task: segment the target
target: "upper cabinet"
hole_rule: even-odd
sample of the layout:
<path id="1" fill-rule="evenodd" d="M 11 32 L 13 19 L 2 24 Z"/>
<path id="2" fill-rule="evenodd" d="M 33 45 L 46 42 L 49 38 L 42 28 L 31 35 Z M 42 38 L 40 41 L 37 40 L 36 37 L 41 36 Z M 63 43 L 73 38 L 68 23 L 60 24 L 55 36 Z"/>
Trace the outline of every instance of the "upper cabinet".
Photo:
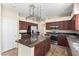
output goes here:
<path id="1" fill-rule="evenodd" d="M 79 30 L 79 15 L 74 15 L 71 20 L 65 21 L 53 22 L 46 23 L 46 29 L 48 30 L 53 29 L 52 26 L 58 26 L 59 28 L 57 29 L 64 30 Z"/>
<path id="2" fill-rule="evenodd" d="M 19 30 L 27 30 L 28 26 L 30 25 L 31 26 L 39 26 L 37 24 L 28 22 L 23 21 L 19 21 Z"/>
<path id="3" fill-rule="evenodd" d="M 69 23 L 70 27 L 70 29 L 73 30 L 75 30 L 75 25 L 76 15 L 74 15 L 70 21 L 70 25 Z"/>
<path id="4" fill-rule="evenodd" d="M 27 29 L 27 25 L 25 24 L 28 24 L 24 21 L 19 21 L 19 28 L 20 30 L 24 30 L 25 29 L 26 30 Z"/>
<path id="5" fill-rule="evenodd" d="M 75 17 L 75 30 L 79 30 L 79 15 L 78 13 Z"/>
<path id="6" fill-rule="evenodd" d="M 48 30 L 53 29 L 52 26 L 58 26 L 60 30 L 79 30 L 79 14 L 77 14 L 73 16 L 71 20 L 67 21 L 52 22 L 46 23 L 46 29 Z"/>
<path id="7" fill-rule="evenodd" d="M 70 25 L 72 30 L 79 30 L 79 15 L 77 14 L 73 16 L 70 23 L 72 24 Z"/>
<path id="8" fill-rule="evenodd" d="M 68 24 L 69 26 L 69 21 L 61 21 L 57 22 L 52 22 L 46 23 L 46 29 L 49 30 L 54 28 L 51 26 L 58 26 L 58 29 L 63 30 L 68 30 L 69 29 Z"/>

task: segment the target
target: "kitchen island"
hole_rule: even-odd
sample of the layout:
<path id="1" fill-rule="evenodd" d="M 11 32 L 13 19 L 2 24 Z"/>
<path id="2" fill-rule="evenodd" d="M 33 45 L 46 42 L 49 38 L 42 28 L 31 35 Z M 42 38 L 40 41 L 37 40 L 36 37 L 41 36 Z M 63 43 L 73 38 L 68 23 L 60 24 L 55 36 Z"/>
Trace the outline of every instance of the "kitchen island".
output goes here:
<path id="1" fill-rule="evenodd" d="M 21 39 L 17 41 L 18 45 L 18 55 L 21 56 L 42 56 L 46 55 L 47 51 L 48 52 L 50 48 L 50 37 L 49 36 L 45 36 L 39 35 L 40 36 L 33 35 L 33 36 L 22 39 Z"/>

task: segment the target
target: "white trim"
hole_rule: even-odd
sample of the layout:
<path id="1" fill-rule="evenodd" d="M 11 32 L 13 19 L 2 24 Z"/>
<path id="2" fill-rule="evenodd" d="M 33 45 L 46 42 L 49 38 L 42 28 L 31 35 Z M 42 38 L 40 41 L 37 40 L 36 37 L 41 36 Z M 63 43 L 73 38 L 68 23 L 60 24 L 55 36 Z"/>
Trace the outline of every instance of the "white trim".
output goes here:
<path id="1" fill-rule="evenodd" d="M 44 21 L 46 22 L 54 22 L 63 21 L 67 21 L 71 20 L 72 17 L 70 16 L 65 16 L 67 17 L 63 17 L 53 18 L 49 18 Z"/>

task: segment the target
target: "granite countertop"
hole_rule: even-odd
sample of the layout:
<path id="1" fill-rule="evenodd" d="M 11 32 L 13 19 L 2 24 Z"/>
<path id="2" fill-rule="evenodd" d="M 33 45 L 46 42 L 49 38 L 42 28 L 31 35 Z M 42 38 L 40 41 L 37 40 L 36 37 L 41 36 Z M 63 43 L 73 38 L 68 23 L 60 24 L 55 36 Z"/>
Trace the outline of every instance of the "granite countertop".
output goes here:
<path id="1" fill-rule="evenodd" d="M 67 35 L 67 39 L 71 50 L 73 56 L 79 56 L 79 36 L 69 35 Z"/>
<path id="2" fill-rule="evenodd" d="M 33 47 L 37 44 L 43 41 L 48 38 L 50 37 L 48 36 L 41 36 L 43 35 L 35 36 L 36 35 L 23 39 L 21 39 L 17 41 L 16 42 L 24 45 L 29 47 Z"/>

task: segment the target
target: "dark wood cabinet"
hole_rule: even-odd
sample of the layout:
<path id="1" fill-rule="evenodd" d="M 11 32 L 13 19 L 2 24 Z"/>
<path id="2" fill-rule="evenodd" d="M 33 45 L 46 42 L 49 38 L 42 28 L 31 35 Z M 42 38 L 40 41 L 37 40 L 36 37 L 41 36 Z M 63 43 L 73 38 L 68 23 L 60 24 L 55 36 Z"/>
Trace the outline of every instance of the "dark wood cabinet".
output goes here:
<path id="1" fill-rule="evenodd" d="M 58 45 L 62 46 L 69 47 L 67 39 L 65 35 L 58 35 L 57 39 L 58 41 L 57 40 L 58 44 Z"/>
<path id="2" fill-rule="evenodd" d="M 45 49 L 44 50 L 45 54 L 49 51 L 50 47 L 50 43 L 51 45 L 50 40 L 51 39 L 49 39 L 45 40 L 46 45 L 45 43 L 44 46 L 45 44 Z"/>
<path id="3" fill-rule="evenodd" d="M 36 45 L 34 51 L 34 55 L 37 56 L 43 56 L 49 51 L 50 47 L 50 39 L 47 39 L 43 41 Z"/>
<path id="4" fill-rule="evenodd" d="M 69 20 L 68 23 L 68 30 L 72 30 L 72 28 L 71 24 L 72 24 L 71 20 Z"/>
<path id="5" fill-rule="evenodd" d="M 46 29 L 48 30 L 52 29 L 51 26 L 58 26 L 60 30 L 69 30 L 68 27 L 69 24 L 68 21 L 60 21 L 58 22 L 52 22 L 46 23 Z"/>
<path id="6" fill-rule="evenodd" d="M 76 21 L 75 15 L 74 15 L 71 20 L 71 25 L 70 23 L 71 27 L 71 30 L 75 30 L 75 19 Z"/>
<path id="7" fill-rule="evenodd" d="M 74 28 L 79 28 L 78 26 L 79 20 L 77 19 L 79 19 L 78 15 L 74 15 L 71 20 L 65 21 L 53 22 L 46 23 L 46 29 L 48 30 L 52 29 L 51 26 L 59 26 L 59 29 L 62 30 L 77 30 Z"/>
<path id="8" fill-rule="evenodd" d="M 23 21 L 19 21 L 19 29 L 22 30 L 27 29 L 27 23 Z"/>
<path id="9" fill-rule="evenodd" d="M 69 30 L 68 27 L 69 24 L 67 23 L 70 21 L 65 21 L 64 23 L 63 21 L 63 26 L 64 30 Z"/>
<path id="10" fill-rule="evenodd" d="M 59 29 L 62 30 L 79 30 L 79 14 L 77 14 L 73 16 L 71 20 L 65 21 L 53 22 L 46 23 L 46 29 L 48 30 L 52 29 L 51 26 L 59 26 Z"/>
<path id="11" fill-rule="evenodd" d="M 71 29 L 74 30 L 79 30 L 79 14 L 77 14 L 73 16 L 71 20 Z"/>
<path id="12" fill-rule="evenodd" d="M 79 15 L 78 13 L 75 17 L 76 21 L 75 19 L 75 30 L 79 30 Z"/>
<path id="13" fill-rule="evenodd" d="M 27 22 L 23 21 L 19 21 L 19 30 L 26 30 L 30 24 L 30 26 L 38 26 L 38 24 Z"/>
<path id="14" fill-rule="evenodd" d="M 64 26 L 65 22 L 61 21 L 63 22 L 59 22 L 58 26 L 59 24 L 59 28 L 60 30 L 65 29 L 65 24 Z"/>
<path id="15" fill-rule="evenodd" d="M 44 48 L 43 50 L 44 47 L 43 42 L 41 42 L 35 46 L 34 55 L 37 56 L 44 56 Z"/>

